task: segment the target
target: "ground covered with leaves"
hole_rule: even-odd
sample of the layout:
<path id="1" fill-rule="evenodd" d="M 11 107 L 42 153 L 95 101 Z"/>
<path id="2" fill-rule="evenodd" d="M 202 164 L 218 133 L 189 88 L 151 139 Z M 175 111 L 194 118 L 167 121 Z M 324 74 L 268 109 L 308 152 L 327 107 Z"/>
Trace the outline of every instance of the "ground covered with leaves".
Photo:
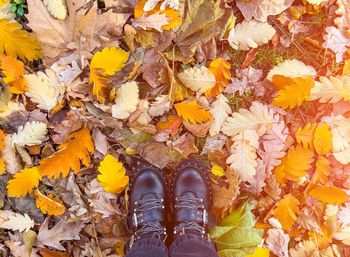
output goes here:
<path id="1" fill-rule="evenodd" d="M 209 231 L 220 256 L 336 257 L 350 257 L 350 103 L 350 4 L 347 0 L 105 0 L 0 0 L 0 115 L 1 119 L 0 142 L 0 248 L 2 256 L 119 256 L 128 237 L 124 223 L 127 214 L 129 178 L 138 162 L 146 161 L 162 169 L 169 178 L 178 163 L 185 158 L 200 159 L 207 165 L 213 191 L 212 212 L 216 215 L 217 225 Z"/>

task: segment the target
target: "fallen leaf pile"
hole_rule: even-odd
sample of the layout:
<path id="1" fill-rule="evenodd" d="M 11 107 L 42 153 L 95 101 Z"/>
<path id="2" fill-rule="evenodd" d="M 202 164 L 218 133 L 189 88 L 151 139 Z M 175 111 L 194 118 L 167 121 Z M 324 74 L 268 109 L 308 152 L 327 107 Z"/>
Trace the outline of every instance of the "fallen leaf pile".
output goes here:
<path id="1" fill-rule="evenodd" d="M 18 1 L 0 0 L 0 219 L 0 251 L 3 256 L 27 257 L 36 256 L 120 256 L 128 236 L 124 221 L 127 216 L 129 183 L 136 165 L 145 161 L 162 169 L 169 180 L 178 163 L 187 158 L 199 159 L 206 165 L 213 192 L 212 212 L 218 221 L 209 233 L 216 244 L 219 256 L 246 257 L 312 257 L 350 257 L 350 7 L 347 0 L 106 0 L 34 0 Z M 22 16 L 17 8 L 25 8 Z"/>

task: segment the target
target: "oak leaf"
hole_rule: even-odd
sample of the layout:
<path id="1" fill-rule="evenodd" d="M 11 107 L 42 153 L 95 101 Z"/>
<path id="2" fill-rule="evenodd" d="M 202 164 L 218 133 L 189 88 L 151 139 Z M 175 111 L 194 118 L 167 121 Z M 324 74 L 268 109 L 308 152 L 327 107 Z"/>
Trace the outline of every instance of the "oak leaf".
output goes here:
<path id="1" fill-rule="evenodd" d="M 82 164 L 87 167 L 90 163 L 90 159 L 89 154 L 94 152 L 94 146 L 89 131 L 86 127 L 80 130 L 72 133 L 67 137 L 67 141 L 59 146 L 58 147 L 58 151 L 53 154 L 47 158 L 40 160 L 38 168 L 41 175 L 44 176 L 48 176 L 48 178 L 58 178 L 61 174 L 63 178 L 66 177 L 71 169 L 74 173 L 78 173 L 80 170 L 80 160 L 82 160 Z"/>
<path id="2" fill-rule="evenodd" d="M 283 84 L 275 84 L 277 80 L 272 80 L 276 87 L 284 87 L 278 91 L 278 96 L 273 99 L 273 104 L 284 109 L 290 108 L 291 109 L 296 106 L 300 106 L 304 100 L 308 100 L 310 96 L 310 90 L 314 87 L 315 83 L 312 77 L 309 76 L 305 77 L 298 77 L 291 80 L 285 77 L 283 80 L 278 80 L 279 83 L 282 82 Z M 274 78 L 277 76 L 275 74 Z"/>
<path id="3" fill-rule="evenodd" d="M 225 60 L 221 58 L 217 58 L 211 62 L 208 69 L 214 74 L 216 82 L 215 86 L 205 92 L 205 96 L 209 99 L 213 97 L 215 97 L 222 92 L 224 88 L 228 87 L 228 81 L 231 77 L 230 68 L 231 67 L 228 61 Z"/>
<path id="4" fill-rule="evenodd" d="M 150 10 L 145 12 L 143 8 L 148 0 L 141 0 L 135 5 L 134 10 L 134 15 L 135 19 L 133 22 L 133 26 L 135 26 L 134 21 L 137 25 L 139 19 L 142 18 L 146 21 L 147 19 L 153 17 L 151 16 L 155 15 L 154 17 L 158 22 L 153 22 L 153 26 L 155 26 L 158 31 L 169 30 L 173 28 L 175 28 L 180 24 L 182 20 L 179 13 L 175 10 L 169 7 L 166 7 L 166 8 L 162 10 L 160 9 L 161 5 L 161 3 L 156 4 L 155 7 Z M 159 22 L 160 17 L 164 17 L 161 19 L 165 19 L 167 20 L 165 24 L 159 25 L 161 24 L 155 24 Z M 149 23 L 152 27 L 152 22 L 146 22 Z"/>
<path id="5" fill-rule="evenodd" d="M 237 135 L 232 138 L 233 144 L 230 151 L 231 155 L 227 158 L 226 163 L 230 165 L 231 168 L 235 170 L 239 177 L 242 182 L 246 182 L 253 178 L 256 173 L 256 169 L 258 165 L 257 158 L 256 149 L 259 148 L 258 135 L 255 130 L 246 130 L 241 132 Z"/>
<path id="6" fill-rule="evenodd" d="M 315 149 L 318 154 L 324 155 L 329 152 L 332 148 L 332 134 L 329 130 L 329 128 L 328 124 L 325 124 L 321 126 L 318 126 L 315 130 L 313 142 Z"/>
<path id="7" fill-rule="evenodd" d="M 62 0 L 44 0 L 43 2 L 44 4 L 47 8 L 50 13 L 56 18 L 62 20 L 64 20 L 66 16 L 67 12 L 65 4 L 66 3 Z"/>
<path id="8" fill-rule="evenodd" d="M 111 155 L 106 155 L 98 168 L 98 170 L 101 174 L 97 176 L 101 186 L 104 187 L 105 192 L 113 193 L 117 194 L 123 192 L 129 181 L 129 177 L 124 175 L 126 171 L 122 163 L 117 160 L 116 158 Z"/>
<path id="9" fill-rule="evenodd" d="M 43 194 L 37 189 L 36 189 L 34 195 L 35 193 L 36 199 L 36 207 L 40 209 L 43 214 L 53 215 L 57 216 L 62 215 L 65 211 L 65 206 L 64 206 L 62 201 L 53 197 L 52 194 L 48 194 L 47 196 Z"/>
<path id="10" fill-rule="evenodd" d="M 80 239 L 79 235 L 80 231 L 85 224 L 81 221 L 67 223 L 62 219 L 50 229 L 48 228 L 49 218 L 46 218 L 43 224 L 40 226 L 36 242 L 38 247 L 44 247 L 44 245 L 63 251 L 67 250 L 61 245 L 60 241 L 65 240 L 78 240 Z"/>
<path id="11" fill-rule="evenodd" d="M 299 207 L 300 203 L 299 202 L 292 194 L 288 194 L 283 197 L 277 204 L 277 206 L 274 210 L 274 217 L 281 223 L 283 230 L 287 230 L 292 227 L 293 224 L 297 217 L 296 215 L 299 213 Z"/>
<path id="12" fill-rule="evenodd" d="M 28 31 L 20 30 L 21 25 L 16 22 L 11 22 L 7 19 L 0 19 L 0 34 L 2 35 L 0 41 L 0 53 L 6 52 L 7 55 L 16 58 L 17 56 L 23 60 L 27 59 L 30 61 L 41 58 L 43 55 L 40 45 L 33 36 L 29 35 Z"/>
<path id="13" fill-rule="evenodd" d="M 109 92 L 111 88 L 109 84 L 111 80 L 108 76 L 112 76 L 123 68 L 129 57 L 128 53 L 120 48 L 112 47 L 110 48 L 106 47 L 100 52 L 96 52 L 91 61 L 90 66 L 90 72 L 89 83 L 93 83 L 93 94 L 97 96 L 98 102 L 105 103 L 109 95 Z"/>
<path id="14" fill-rule="evenodd" d="M 303 128 L 299 127 L 295 134 L 296 139 L 298 144 L 302 144 L 304 148 L 307 148 L 309 146 L 311 149 L 313 146 L 314 134 L 317 124 L 317 123 L 309 123 Z"/>
<path id="15" fill-rule="evenodd" d="M 57 105 L 58 101 L 58 97 L 64 89 L 64 87 L 60 87 L 58 80 L 56 81 L 55 75 L 54 71 L 50 70 L 51 69 L 46 69 L 46 73 L 40 71 L 35 74 L 28 74 L 24 75 L 24 83 L 26 84 L 27 90 L 24 95 L 28 96 L 31 100 L 31 101 L 37 104 L 39 108 L 45 110 L 49 111 Z"/>
<path id="16" fill-rule="evenodd" d="M 261 136 L 265 133 L 267 129 L 271 127 L 273 119 L 273 110 L 268 108 L 267 106 L 257 102 L 253 102 L 249 110 L 241 108 L 239 112 L 233 112 L 232 117 L 228 117 L 223 125 L 222 130 L 223 133 L 229 136 L 233 136 L 242 131 L 247 130 L 256 130 L 259 136 Z"/>
<path id="17" fill-rule="evenodd" d="M 313 160 L 313 151 L 309 149 L 304 149 L 300 144 L 296 148 L 292 148 L 288 151 L 287 155 L 282 158 L 280 165 L 275 167 L 273 171 L 276 177 L 277 182 L 283 187 L 285 179 L 291 180 L 292 181 L 299 182 L 301 177 L 303 177 L 307 175 L 306 171 L 311 168 L 311 164 Z"/>
<path id="18" fill-rule="evenodd" d="M 45 137 L 47 133 L 47 126 L 45 123 L 36 121 L 31 121 L 33 122 L 27 122 L 24 126 L 20 126 L 16 134 L 13 134 L 12 139 L 12 143 L 15 144 L 22 146 L 27 145 L 40 145 Z"/>
<path id="19" fill-rule="evenodd" d="M 218 134 L 220 131 L 224 123 L 228 117 L 232 112 L 231 108 L 228 104 L 228 100 L 223 94 L 219 94 L 216 99 L 216 101 L 212 103 L 211 107 L 210 112 L 214 120 L 211 124 L 209 130 L 210 136 L 214 136 Z"/>
<path id="20" fill-rule="evenodd" d="M 293 0 L 252 0 L 250 1 L 237 1 L 237 7 L 239 8 L 246 20 L 250 21 L 253 18 L 263 22 L 266 22 L 269 15 L 276 15 L 281 13 L 290 6 L 293 2 Z"/>
<path id="21" fill-rule="evenodd" d="M 348 196 L 346 192 L 345 191 L 334 186 L 323 186 L 316 188 L 312 189 L 309 193 L 310 196 L 323 202 L 323 203 L 332 204 L 336 204 L 338 205 L 345 202 Z"/>
<path id="22" fill-rule="evenodd" d="M 291 59 L 293 60 L 287 60 L 278 64 L 278 65 L 271 69 L 268 74 L 266 78 L 270 81 L 272 81 L 274 76 L 276 75 L 280 75 L 291 78 L 310 76 L 312 77 L 316 76 L 316 71 L 312 66 L 306 65 L 302 62 L 296 59 Z"/>
<path id="23" fill-rule="evenodd" d="M 208 120 L 212 120 L 213 118 L 211 115 L 204 107 L 197 104 L 195 100 L 191 102 L 181 102 L 174 105 L 175 108 L 178 115 L 184 119 L 186 121 L 188 121 L 192 123 L 200 123 L 204 122 Z"/>
<path id="24" fill-rule="evenodd" d="M 17 197 L 24 196 L 34 188 L 36 188 L 39 184 L 40 179 L 41 181 L 41 176 L 39 172 L 38 167 L 34 167 L 30 168 L 24 169 L 14 175 L 14 178 L 8 181 L 7 190 L 8 195 L 11 197 Z"/>
<path id="25" fill-rule="evenodd" d="M 183 84 L 187 87 L 193 91 L 196 91 L 200 93 L 203 93 L 215 86 L 216 82 L 214 74 L 208 70 L 205 66 L 200 67 L 202 68 L 195 67 L 187 69 L 184 71 L 178 74 L 178 77 Z"/>
<path id="26" fill-rule="evenodd" d="M 25 212 L 24 216 L 18 213 L 12 213 L 14 214 L 6 218 L 6 221 L 1 223 L 0 227 L 14 231 L 18 230 L 20 232 L 27 231 L 25 232 L 29 231 L 30 228 L 34 227 L 34 222 Z M 1 218 L 1 213 L 0 216 Z"/>
<path id="27" fill-rule="evenodd" d="M 311 92 L 309 100 L 319 100 L 320 103 L 327 103 L 325 102 L 335 103 L 343 99 L 346 101 L 350 99 L 350 76 L 334 77 L 332 76 L 328 78 L 326 77 L 320 77 L 320 82 L 315 82 L 315 87 L 311 89 Z"/>
<path id="28" fill-rule="evenodd" d="M 228 41 L 231 47 L 235 49 L 244 50 L 248 50 L 251 48 L 256 48 L 260 45 L 267 43 L 273 37 L 276 32 L 272 26 L 267 23 L 258 22 L 254 20 L 250 21 L 245 21 L 245 20 L 241 23 L 236 25 L 230 32 L 228 37 Z"/>
<path id="29" fill-rule="evenodd" d="M 139 102 L 139 91 L 138 86 L 136 82 L 128 82 L 126 83 L 121 85 L 121 87 L 117 90 L 116 94 L 115 103 L 111 108 L 112 112 L 112 117 L 119 119 L 125 119 L 129 117 L 132 112 L 136 111 L 138 102 Z"/>

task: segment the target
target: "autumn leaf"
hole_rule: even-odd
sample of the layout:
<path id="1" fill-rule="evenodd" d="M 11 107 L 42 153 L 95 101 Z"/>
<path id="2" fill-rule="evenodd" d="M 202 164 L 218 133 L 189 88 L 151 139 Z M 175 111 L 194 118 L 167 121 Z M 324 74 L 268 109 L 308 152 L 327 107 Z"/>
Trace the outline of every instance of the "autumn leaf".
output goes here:
<path id="1" fill-rule="evenodd" d="M 298 77 L 291 80 L 287 78 L 277 81 L 284 84 L 276 84 L 276 81 L 272 80 L 276 87 L 283 87 L 278 92 L 278 96 L 273 99 L 274 103 L 273 104 L 284 109 L 290 108 L 291 109 L 296 106 L 300 106 L 304 100 L 308 100 L 310 96 L 310 90 L 314 87 L 315 83 L 312 77 L 309 76 L 305 77 Z"/>
<path id="2" fill-rule="evenodd" d="M 104 187 L 105 192 L 113 193 L 117 194 L 123 192 L 129 181 L 129 177 L 124 175 L 126 171 L 121 162 L 119 162 L 116 158 L 111 155 L 106 155 L 98 168 L 98 170 L 101 174 L 97 176 L 101 186 Z"/>
<path id="3" fill-rule="evenodd" d="M 12 139 L 12 143 L 15 144 L 22 146 L 27 145 L 40 145 L 42 142 L 47 133 L 47 126 L 45 123 L 41 122 L 34 121 L 32 122 L 27 122 L 24 126 L 20 126 L 18 129 L 17 133 L 13 134 Z"/>
<path id="4" fill-rule="evenodd" d="M 6 168 L 5 166 L 5 162 L 3 158 L 0 158 L 0 175 L 1 175 L 5 172 Z"/>
<path id="5" fill-rule="evenodd" d="M 214 74 L 208 70 L 205 66 L 200 67 L 202 68 L 195 67 L 187 69 L 184 71 L 178 74 L 178 76 L 180 80 L 185 86 L 193 91 L 198 91 L 199 93 L 203 93 L 215 86 L 216 82 Z"/>
<path id="6" fill-rule="evenodd" d="M 276 177 L 277 182 L 283 187 L 285 179 L 291 180 L 292 181 L 299 182 L 301 178 L 308 174 L 305 172 L 311 168 L 311 164 L 313 160 L 313 155 L 314 155 L 312 150 L 303 148 L 301 145 L 297 145 L 297 147 L 293 149 L 293 148 L 288 151 L 287 155 L 282 158 L 281 164 L 275 167 L 273 171 Z"/>
<path id="7" fill-rule="evenodd" d="M 151 16 L 154 14 L 164 15 L 167 18 L 169 18 L 168 24 L 162 25 L 161 28 L 163 30 L 169 30 L 176 27 L 180 24 L 182 20 L 178 12 L 175 10 L 167 6 L 165 9 L 161 10 L 160 8 L 162 3 L 158 3 L 153 9 L 146 12 L 143 9 L 147 1 L 148 0 L 141 0 L 135 5 L 134 10 L 134 16 L 136 20 L 138 19 L 146 13 L 147 17 Z"/>
<path id="8" fill-rule="evenodd" d="M 58 151 L 53 154 L 47 158 L 40 160 L 38 168 L 41 175 L 44 176 L 48 176 L 48 178 L 58 178 L 61 174 L 63 178 L 66 177 L 71 169 L 74 173 L 78 173 L 80 170 L 80 160 L 82 160 L 82 164 L 87 167 L 90 163 L 90 159 L 89 154 L 94 152 L 94 145 L 91 138 L 89 130 L 86 127 L 76 132 L 71 133 L 67 138 L 67 141 L 59 146 L 58 147 Z"/>
<path id="9" fill-rule="evenodd" d="M 4 150 L 4 140 L 5 136 L 4 132 L 0 129 L 0 149 L 1 151 Z"/>
<path id="10" fill-rule="evenodd" d="M 218 135 L 221 130 L 224 123 L 228 117 L 232 112 L 232 111 L 228 103 L 229 102 L 227 98 L 222 94 L 219 94 L 216 99 L 217 100 L 213 102 L 211 106 L 210 112 L 214 120 L 210 126 L 209 131 L 210 135 L 213 136 Z"/>
<path id="11" fill-rule="evenodd" d="M 345 191 L 334 186 L 323 186 L 316 188 L 312 189 L 309 193 L 310 196 L 323 202 L 323 203 L 332 204 L 336 204 L 338 205 L 345 202 L 348 196 L 346 192 Z"/>
<path id="12" fill-rule="evenodd" d="M 291 59 L 293 60 L 287 60 L 278 64 L 270 70 L 266 78 L 270 81 L 272 82 L 274 76 L 277 75 L 281 75 L 285 77 L 292 78 L 309 76 L 313 77 L 316 76 L 316 71 L 312 66 L 308 65 L 306 65 L 302 62 L 296 59 Z"/>
<path id="13" fill-rule="evenodd" d="M 186 121 L 188 121 L 192 123 L 200 123 L 204 122 L 208 120 L 212 120 L 213 119 L 211 115 L 204 107 L 197 104 L 195 100 L 191 102 L 181 102 L 174 105 L 175 108 L 178 115 L 184 119 Z"/>
<path id="14" fill-rule="evenodd" d="M 277 206 L 274 210 L 274 216 L 281 224 L 283 229 L 286 230 L 290 229 L 292 226 L 297 217 L 296 215 L 299 213 L 299 207 L 300 203 L 299 202 L 292 194 L 287 194 L 289 195 L 286 195 L 278 202 Z"/>
<path id="15" fill-rule="evenodd" d="M 319 126 L 315 130 L 313 142 L 315 149 L 318 154 L 324 155 L 329 152 L 332 148 L 332 134 L 329 130 L 329 128 L 328 124 L 323 124 L 325 125 Z"/>
<path id="16" fill-rule="evenodd" d="M 254 253 L 246 256 L 247 257 L 267 257 L 271 256 L 269 254 L 269 250 L 265 248 L 257 247 L 257 248 Z"/>
<path id="17" fill-rule="evenodd" d="M 124 67 L 129 57 L 128 53 L 120 48 L 112 47 L 110 48 L 106 47 L 100 52 L 96 52 L 91 61 L 90 66 L 90 72 L 89 83 L 93 83 L 93 94 L 97 96 L 99 102 L 105 103 L 108 97 L 110 89 L 111 89 L 109 84 L 110 80 L 109 76 L 113 75 Z"/>
<path id="18" fill-rule="evenodd" d="M 35 193 L 34 193 L 36 197 L 36 205 L 41 211 L 41 212 L 45 214 L 58 216 L 63 214 L 65 211 L 65 206 L 64 206 L 62 201 L 58 199 L 55 199 L 51 193 L 46 196 L 43 194 L 37 189 L 36 189 Z"/>
<path id="19" fill-rule="evenodd" d="M 6 52 L 7 55 L 16 58 L 17 56 L 23 60 L 27 59 L 30 61 L 41 58 L 43 54 L 40 49 L 41 49 L 40 44 L 36 41 L 34 37 L 30 35 L 27 31 L 20 29 L 21 25 L 16 22 L 11 22 L 7 19 L 0 19 L 0 34 L 2 35 L 0 39 L 0 53 Z"/>
<path id="20" fill-rule="evenodd" d="M 327 158 L 323 156 L 319 156 L 319 157 L 316 163 L 316 169 L 311 179 L 304 192 L 305 195 L 307 193 L 312 189 L 318 184 L 324 185 L 327 183 L 328 179 L 328 177 L 330 174 L 331 173 L 328 160 Z"/>
<path id="21" fill-rule="evenodd" d="M 47 8 L 50 13 L 56 18 L 62 20 L 64 20 L 66 16 L 67 12 L 65 5 L 65 1 L 61 0 L 44 0 L 43 2 L 44 4 Z"/>
<path id="22" fill-rule="evenodd" d="M 6 218 L 6 221 L 1 223 L 0 227 L 2 228 L 9 229 L 13 231 L 19 230 L 17 231 L 21 232 L 25 231 L 27 232 L 30 228 L 34 227 L 34 222 L 25 212 L 24 216 L 20 214 L 16 213 L 13 214 Z M 2 218 L 0 213 L 0 219 Z"/>
<path id="23" fill-rule="evenodd" d="M 171 130 L 171 131 L 170 135 L 173 136 L 176 134 L 179 128 L 182 123 L 182 119 L 179 117 L 175 115 L 168 115 L 167 117 L 167 121 L 162 121 L 157 123 L 157 128 L 165 130 Z"/>
<path id="24" fill-rule="evenodd" d="M 6 83 L 10 84 L 11 88 L 10 89 L 11 93 L 16 94 L 21 94 L 28 90 L 24 82 L 23 76 L 22 76 L 24 72 L 24 68 L 23 63 L 10 56 L 6 56 L 1 59 L 1 64 L 0 68 L 1 68 L 3 73 L 6 77 L 2 80 Z"/>
<path id="25" fill-rule="evenodd" d="M 34 188 L 38 187 L 41 176 L 39 172 L 38 167 L 34 167 L 30 168 L 24 169 L 15 174 L 13 179 L 9 180 L 7 187 L 7 192 L 10 197 L 17 197 L 24 196 Z"/>
<path id="26" fill-rule="evenodd" d="M 113 104 L 111 109 L 112 111 L 112 117 L 119 119 L 125 119 L 129 117 L 132 112 L 136 111 L 138 102 L 139 102 L 139 91 L 137 83 L 134 81 L 132 82 L 128 82 L 124 84 L 122 84 L 116 93 L 115 104 Z"/>
<path id="27" fill-rule="evenodd" d="M 217 176 L 222 177 L 224 175 L 224 171 L 222 167 L 215 165 L 213 165 L 211 170 L 212 174 L 216 175 Z"/>
<path id="28" fill-rule="evenodd" d="M 302 142 L 303 147 L 306 148 L 309 146 L 311 149 L 313 146 L 314 134 L 317 124 L 317 123 L 309 123 L 303 128 L 298 128 L 298 129 L 295 134 L 296 139 L 298 144 L 301 144 Z"/>
<path id="29" fill-rule="evenodd" d="M 224 88 L 228 87 L 228 81 L 231 77 L 230 68 L 231 67 L 228 61 L 225 60 L 221 58 L 219 58 L 212 61 L 208 69 L 214 74 L 216 81 L 216 85 L 212 88 L 205 92 L 205 96 L 209 99 L 215 97 L 222 92 Z"/>
<path id="30" fill-rule="evenodd" d="M 46 248 L 40 250 L 40 254 L 44 257 L 69 257 L 68 253 L 66 252 L 61 252 L 53 250 L 50 250 Z"/>

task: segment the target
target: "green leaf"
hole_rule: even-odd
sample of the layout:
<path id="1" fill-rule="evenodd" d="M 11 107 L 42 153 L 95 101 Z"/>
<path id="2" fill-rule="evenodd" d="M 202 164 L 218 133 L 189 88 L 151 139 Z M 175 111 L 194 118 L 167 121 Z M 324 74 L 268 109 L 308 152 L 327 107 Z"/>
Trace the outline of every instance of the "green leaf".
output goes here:
<path id="1" fill-rule="evenodd" d="M 254 228 L 255 222 L 255 218 L 251 211 L 254 207 L 253 203 L 246 202 L 241 206 L 234 211 L 222 221 L 219 225 L 214 227 L 210 232 L 211 236 L 217 245 L 218 250 L 220 256 L 243 257 L 253 252 L 256 247 L 261 243 L 263 230 L 257 229 Z"/>

